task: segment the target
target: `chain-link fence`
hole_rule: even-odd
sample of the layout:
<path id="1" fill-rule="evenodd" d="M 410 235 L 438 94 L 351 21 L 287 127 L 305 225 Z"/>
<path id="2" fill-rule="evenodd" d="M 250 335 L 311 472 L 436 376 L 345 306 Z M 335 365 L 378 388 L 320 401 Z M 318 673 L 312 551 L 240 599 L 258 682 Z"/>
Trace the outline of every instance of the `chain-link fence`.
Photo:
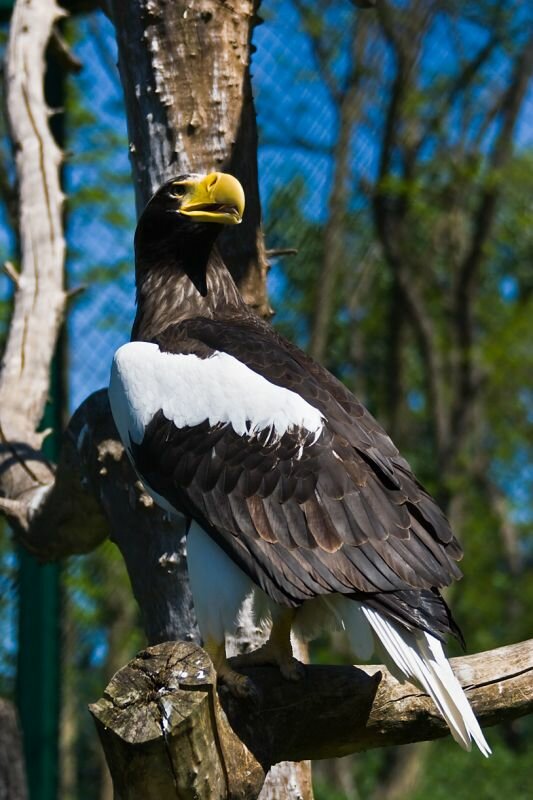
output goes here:
<path id="1" fill-rule="evenodd" d="M 253 76 L 260 134 L 259 165 L 267 247 L 273 251 L 270 289 L 278 325 L 348 382 L 388 427 L 431 488 L 440 495 L 468 545 L 465 569 L 469 579 L 456 595 L 456 609 L 475 650 L 526 637 L 532 601 L 531 415 L 530 352 L 525 346 L 531 309 L 533 242 L 527 210 L 532 187 L 533 95 L 526 75 L 513 121 L 509 119 L 510 90 L 527 43 L 533 17 L 526 4 L 512 3 L 395 4 L 403 16 L 397 29 L 386 13 L 362 12 L 346 1 L 263 0 L 264 24 L 256 29 Z M 68 288 L 82 290 L 70 307 L 67 340 L 68 407 L 72 412 L 89 393 L 105 385 L 113 352 L 129 335 L 134 306 L 132 239 L 135 222 L 125 123 L 112 26 L 101 13 L 69 19 L 65 33 L 84 69 L 67 80 L 66 97 Z M 68 561 L 62 572 L 63 602 L 62 713 L 60 731 L 60 797 L 65 800 L 111 799 L 110 783 L 85 705 L 99 696 L 110 675 L 142 645 L 143 639 L 123 564 L 113 545 L 108 542 L 95 553 Z M 318 769 L 317 798 L 385 798 L 470 797 L 472 791 L 487 800 L 509 790 L 517 800 L 528 797 L 526 748 L 528 725 L 512 724 L 494 742 L 495 756 L 488 767 L 444 744 L 405 759 L 412 768 L 412 784 L 400 783 L 401 757 L 376 753 Z M 17 648 L 17 555 L 4 532 L 0 554 L 0 692 L 13 697 Z M 455 337 L 460 323 L 454 283 L 474 254 L 471 340 L 466 351 Z M 472 363 L 461 404 L 454 380 L 463 355 Z M 316 646 L 316 659 L 348 658 L 325 638 Z M 4 208 L 2 242 L 10 252 L 9 222 Z M 487 198 L 495 200 L 489 220 L 479 209 Z M 515 142 L 514 154 L 501 136 Z M 505 157 L 493 159 L 497 146 Z"/>

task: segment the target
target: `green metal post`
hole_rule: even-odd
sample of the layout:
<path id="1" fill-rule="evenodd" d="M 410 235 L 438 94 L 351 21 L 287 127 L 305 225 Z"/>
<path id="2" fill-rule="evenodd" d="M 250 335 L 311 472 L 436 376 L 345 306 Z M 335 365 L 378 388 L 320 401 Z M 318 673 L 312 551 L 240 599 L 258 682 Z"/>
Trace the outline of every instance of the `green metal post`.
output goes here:
<path id="1" fill-rule="evenodd" d="M 29 793 L 30 800 L 56 800 L 58 781 L 58 744 L 60 701 L 61 615 L 61 569 L 59 564 L 39 564 L 31 554 L 20 547 L 19 552 L 19 642 L 17 668 L 17 702 L 23 734 Z M 42 424 L 54 430 L 44 443 L 44 454 L 53 461 L 57 460 L 62 420 L 61 349 L 59 347 L 52 366 L 50 401 L 46 408 Z"/>
<path id="2" fill-rule="evenodd" d="M 59 564 L 39 564 L 31 554 L 20 547 L 19 552 L 19 641 L 17 671 L 17 702 L 22 729 L 30 800 L 56 800 L 58 788 L 58 749 L 60 702 L 61 624 L 61 568 Z M 51 399 L 46 408 L 42 425 L 55 431 L 45 441 L 43 449 L 48 459 L 57 460 L 62 422 L 62 362 L 60 345 L 53 362 L 51 374 Z"/>
<path id="3" fill-rule="evenodd" d="M 24 747 L 30 800 L 56 800 L 58 780 L 59 663 L 60 569 L 58 564 L 39 565 L 31 555 L 21 549 L 19 555 L 19 654 L 17 670 L 17 696 L 19 713 L 24 737 Z"/>

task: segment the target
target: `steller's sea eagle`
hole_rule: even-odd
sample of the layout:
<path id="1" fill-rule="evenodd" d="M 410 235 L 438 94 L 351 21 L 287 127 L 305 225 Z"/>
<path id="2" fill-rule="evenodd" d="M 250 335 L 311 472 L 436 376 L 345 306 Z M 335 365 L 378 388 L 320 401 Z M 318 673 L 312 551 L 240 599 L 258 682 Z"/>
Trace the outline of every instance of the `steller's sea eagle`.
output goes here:
<path id="1" fill-rule="evenodd" d="M 456 564 L 463 553 L 442 512 L 416 479 L 406 461 L 365 407 L 329 372 L 272 329 L 245 304 L 214 243 L 222 227 L 241 222 L 245 201 L 241 184 L 230 175 L 215 172 L 205 176 L 188 173 L 167 182 L 156 192 L 140 216 L 135 237 L 137 306 L 131 342 L 121 347 L 114 356 L 109 393 L 113 415 L 125 449 L 147 490 L 161 507 L 188 519 L 187 552 L 189 576 L 200 631 L 221 681 L 241 696 L 254 692 L 250 680 L 235 669 L 243 658 L 249 663 L 278 664 L 284 677 L 298 679 L 304 667 L 293 657 L 290 640 L 291 627 L 308 637 L 320 625 L 345 629 L 356 656 L 367 660 L 379 642 L 395 674 L 418 684 L 430 695 L 460 745 L 470 750 L 472 738 L 486 756 L 491 752 L 467 699 L 446 658 L 441 643 L 448 634 L 462 636 L 438 590 L 462 576 Z M 235 627 L 243 602 L 252 593 L 259 614 L 272 620 L 270 639 L 261 649 L 230 663 L 226 658 L 225 638 Z"/>

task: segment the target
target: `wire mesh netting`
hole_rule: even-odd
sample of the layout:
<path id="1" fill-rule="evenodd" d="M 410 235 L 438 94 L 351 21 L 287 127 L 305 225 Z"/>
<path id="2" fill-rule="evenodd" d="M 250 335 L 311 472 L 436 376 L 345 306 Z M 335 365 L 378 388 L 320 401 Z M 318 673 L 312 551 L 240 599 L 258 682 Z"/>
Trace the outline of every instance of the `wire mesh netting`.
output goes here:
<path id="1" fill-rule="evenodd" d="M 469 578 L 453 599 L 472 651 L 525 638 L 532 605 L 532 445 L 530 316 L 532 309 L 530 197 L 533 186 L 533 93 L 526 79 L 513 123 L 507 126 L 508 93 L 531 32 L 532 12 L 524 3 L 422 4 L 396 3 L 399 10 L 419 9 L 398 31 L 388 29 L 386 17 L 362 14 L 349 2 L 264 1 L 261 11 L 266 22 L 256 29 L 253 80 L 259 127 L 259 168 L 267 249 L 295 249 L 295 255 L 273 256 L 269 286 L 279 328 L 310 350 L 362 397 L 388 428 L 430 488 L 439 494 L 468 546 L 464 569 Z M 83 67 L 66 85 L 68 284 L 71 289 L 83 288 L 68 313 L 68 406 L 72 412 L 87 395 L 107 384 L 112 353 L 128 338 L 134 310 L 132 244 L 135 216 L 126 127 L 112 25 L 101 13 L 69 19 L 66 34 Z M 90 555 L 69 560 L 62 571 L 62 707 L 60 733 L 60 797 L 69 800 L 113 796 L 86 705 L 98 697 L 109 678 L 144 642 L 121 557 L 109 542 Z M 467 798 L 474 778 L 481 798 L 493 798 L 509 790 L 517 800 L 528 797 L 526 744 L 532 728 L 515 722 L 502 729 L 490 769 L 445 744 L 435 745 L 432 757 L 403 795 L 385 794 L 401 765 L 397 755 L 376 753 L 318 769 L 316 800 L 346 797 Z M 468 355 L 475 398 L 466 411 L 454 401 L 456 366 L 464 352 L 457 343 L 457 282 L 482 222 L 478 208 L 498 183 L 497 203 L 482 245 L 472 290 L 477 297 Z M 0 694 L 14 696 L 17 649 L 17 556 L 5 530 L 0 540 Z M 350 658 L 339 642 L 336 652 L 329 638 L 318 641 L 314 658 L 325 661 Z M 0 232 L 6 254 L 16 255 L 5 207 Z M 494 148 L 506 149 L 501 130 L 514 145 L 502 160 L 493 161 Z M 6 320 L 11 288 L 2 290 L 2 319 Z"/>

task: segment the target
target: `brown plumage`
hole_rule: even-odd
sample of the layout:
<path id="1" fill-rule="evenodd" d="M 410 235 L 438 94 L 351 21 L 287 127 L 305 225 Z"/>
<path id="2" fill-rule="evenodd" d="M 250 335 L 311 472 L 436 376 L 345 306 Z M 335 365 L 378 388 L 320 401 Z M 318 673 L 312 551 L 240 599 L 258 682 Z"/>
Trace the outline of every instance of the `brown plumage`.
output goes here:
<path id="1" fill-rule="evenodd" d="M 268 430 L 257 436 L 241 437 L 228 425 L 211 428 L 207 421 L 192 429 L 177 429 L 160 411 L 147 426 L 142 443 L 131 447 L 137 469 L 149 486 L 179 509 L 198 521 L 239 565 L 275 601 L 292 607 L 316 595 L 338 592 L 358 597 L 369 592 L 374 606 L 385 608 L 408 628 L 421 627 L 440 637 L 459 632 L 437 591 L 462 575 L 456 563 L 462 551 L 441 511 L 419 483 L 383 429 L 357 399 L 335 377 L 275 331 L 245 305 L 214 244 L 218 227 L 162 215 L 159 194 L 141 217 L 136 236 L 137 313 L 131 339 L 156 342 L 162 352 L 195 355 L 203 360 L 216 352 L 226 352 L 274 384 L 296 392 L 323 414 L 326 423 L 318 442 L 309 432 L 295 430 L 269 442 Z"/>
<path id="2" fill-rule="evenodd" d="M 249 679 L 237 672 L 225 657 L 225 636 L 234 630 L 244 601 L 250 594 L 273 615 L 269 642 L 245 657 L 253 663 L 277 663 L 286 678 L 301 678 L 303 668 L 292 656 L 290 633 L 292 624 L 315 627 L 316 619 L 343 626 L 356 653 L 369 657 L 376 636 L 401 677 L 418 682 L 430 695 L 459 743 L 469 750 L 473 739 L 486 756 L 491 752 L 439 642 L 448 632 L 462 638 L 439 591 L 459 576 L 461 550 L 444 515 L 417 480 L 385 432 L 361 403 L 331 374 L 261 320 L 244 303 L 214 244 L 220 225 L 239 223 L 244 209 L 243 187 L 233 177 L 215 172 L 205 176 L 182 176 L 162 186 L 143 212 L 136 233 L 137 313 L 130 342 L 115 353 L 110 384 L 110 402 L 120 435 L 137 472 L 158 503 L 190 519 L 186 553 L 198 624 L 220 679 L 241 697 L 254 692 Z"/>

